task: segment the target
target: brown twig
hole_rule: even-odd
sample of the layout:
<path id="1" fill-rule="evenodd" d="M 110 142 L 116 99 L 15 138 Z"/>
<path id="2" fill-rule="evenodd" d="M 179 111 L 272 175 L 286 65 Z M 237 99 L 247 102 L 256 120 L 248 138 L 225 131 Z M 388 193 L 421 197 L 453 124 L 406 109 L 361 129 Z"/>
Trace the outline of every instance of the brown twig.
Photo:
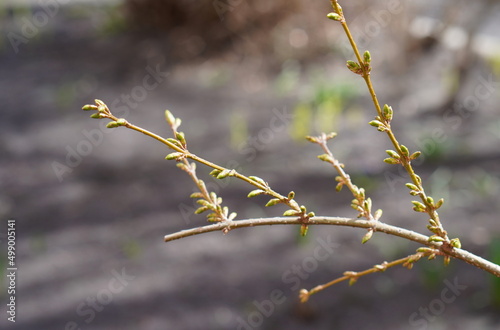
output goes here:
<path id="1" fill-rule="evenodd" d="M 443 255 L 447 255 L 459 259 L 484 270 L 496 276 L 500 277 L 500 266 L 489 261 L 465 250 L 457 248 L 448 249 L 444 248 L 442 242 L 437 242 L 429 241 L 429 237 L 416 232 L 377 221 L 371 221 L 359 219 L 354 219 L 338 217 L 330 217 L 316 216 L 309 219 L 308 225 L 330 225 L 355 227 L 368 229 L 373 228 L 378 232 L 382 232 L 393 236 L 397 236 L 409 240 L 440 250 Z M 283 217 L 276 217 L 272 218 L 264 218 L 240 220 L 227 223 L 223 222 L 181 231 L 171 234 L 165 236 L 163 241 L 167 242 L 187 237 L 206 233 L 210 232 L 223 230 L 229 226 L 232 229 L 250 227 L 272 225 L 300 225 L 303 223 L 298 219 Z"/>

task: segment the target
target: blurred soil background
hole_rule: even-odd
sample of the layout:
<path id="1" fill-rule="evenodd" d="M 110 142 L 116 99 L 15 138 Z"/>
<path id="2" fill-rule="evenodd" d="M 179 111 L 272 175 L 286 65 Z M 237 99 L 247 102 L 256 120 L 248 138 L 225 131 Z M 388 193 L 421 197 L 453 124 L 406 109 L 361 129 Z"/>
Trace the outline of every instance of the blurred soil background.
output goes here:
<path id="1" fill-rule="evenodd" d="M 312 297 L 308 304 L 298 304 L 298 290 L 330 281 L 348 270 L 360 270 L 413 253 L 418 245 L 379 233 L 362 246 L 363 230 L 335 227 L 311 228 L 306 239 L 298 238 L 298 228 L 273 226 L 206 234 L 164 244 L 163 235 L 207 223 L 203 215 L 194 215 L 193 184 L 171 161 L 163 160 L 168 151 L 156 141 L 126 129 L 108 129 L 79 109 L 96 98 L 104 100 L 118 116 L 163 136 L 170 134 L 164 119 L 165 108 L 182 119 L 190 150 L 212 161 L 263 178 L 280 193 L 296 192 L 296 199 L 318 215 L 354 217 L 349 191 L 335 192 L 335 172 L 315 157 L 322 151 L 302 138 L 306 135 L 337 131 L 330 147 L 358 186 L 365 187 L 375 207 L 384 209 L 383 222 L 426 233 L 426 217 L 411 211 L 411 197 L 404 185 L 409 179 L 395 167 L 381 162 L 390 146 L 387 137 L 366 124 L 376 115 L 363 82 L 345 68 L 345 60 L 354 59 L 340 25 L 324 17 L 331 11 L 328 1 L 264 0 L 167 1 L 149 0 L 107 1 L 2 1 L 0 7 L 0 200 L 2 271 L 6 271 L 6 219 L 16 219 L 17 287 L 17 323 L 6 321 L 7 280 L 2 280 L 0 328 L 5 329 L 109 329 L 499 329 L 500 284 L 491 275 L 457 260 L 445 268 L 440 261 L 421 261 L 411 270 L 396 268 L 360 279 L 352 288 L 342 283 Z M 451 238 L 459 236 L 465 249 L 500 262 L 500 106 L 500 6 L 497 1 L 358 1 L 342 3 L 360 50 L 370 49 L 373 60 L 373 80 L 380 102 L 392 105 L 396 113 L 393 125 L 402 143 L 424 153 L 416 166 L 431 196 L 446 199 L 439 215 Z M 199 165 L 199 174 L 240 219 L 281 215 L 282 207 L 264 208 L 266 198 L 245 198 L 252 188 L 234 180 L 217 181 L 208 177 L 208 169 Z M 314 257 L 319 249 L 328 256 L 320 261 Z"/>

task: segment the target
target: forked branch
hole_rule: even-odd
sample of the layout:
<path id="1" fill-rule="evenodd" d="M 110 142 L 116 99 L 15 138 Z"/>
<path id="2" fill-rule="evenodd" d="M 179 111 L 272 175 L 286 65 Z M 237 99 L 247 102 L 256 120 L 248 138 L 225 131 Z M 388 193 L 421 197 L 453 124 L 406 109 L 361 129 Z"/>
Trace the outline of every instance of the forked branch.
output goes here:
<path id="1" fill-rule="evenodd" d="M 343 169 L 343 165 L 336 159 L 326 145 L 326 141 L 334 137 L 335 133 L 325 134 L 315 137 L 308 137 L 308 140 L 321 146 L 324 152 L 319 158 L 331 164 L 340 175 L 336 177 L 338 190 L 345 186 L 351 191 L 354 197 L 351 206 L 358 211 L 358 216 L 367 219 L 356 219 L 337 217 L 315 216 L 314 212 L 307 212 L 306 207 L 297 203 L 293 191 L 283 195 L 275 191 L 263 179 L 253 176 L 246 176 L 233 169 L 225 168 L 193 154 L 188 150 L 186 140 L 183 133 L 178 131 L 181 121 L 166 110 L 166 120 L 173 132 L 175 138 L 164 138 L 130 123 L 126 119 L 114 116 L 104 102 L 96 100 L 96 104 L 83 106 L 83 110 L 96 111 L 91 117 L 99 119 L 106 118 L 112 120 L 106 127 L 111 128 L 123 126 L 152 137 L 174 151 L 165 158 L 177 161 L 180 168 L 189 174 L 200 191 L 191 195 L 201 207 L 194 213 L 213 212 L 207 216 L 208 221 L 217 223 L 169 234 L 164 237 L 165 242 L 220 230 L 225 234 L 234 229 L 249 227 L 273 225 L 300 225 L 301 234 L 305 235 L 309 225 L 323 225 L 346 226 L 368 229 L 367 233 L 362 239 L 363 244 L 369 240 L 374 232 L 381 232 L 413 241 L 421 245 L 414 254 L 394 261 L 381 263 L 361 272 L 345 272 L 342 277 L 309 290 L 301 290 L 300 296 L 302 301 L 306 301 L 311 295 L 339 282 L 348 280 L 352 285 L 359 277 L 400 265 L 411 268 L 415 262 L 424 257 L 431 259 L 441 255 L 447 265 L 452 257 L 466 262 L 500 278 L 500 266 L 462 249 L 458 237 L 450 240 L 442 225 L 437 211 L 443 203 L 442 199 L 435 202 L 433 198 L 425 193 L 421 178 L 414 171 L 411 162 L 420 155 L 419 151 L 410 154 L 408 148 L 398 142 L 391 128 L 391 122 L 394 114 L 392 107 L 387 105 L 381 106 L 377 98 L 370 78 L 371 68 L 371 55 L 367 50 L 361 55 L 349 29 L 341 7 L 336 0 L 329 0 L 335 12 L 329 14 L 328 18 L 340 22 L 353 49 L 357 61 L 347 61 L 347 67 L 353 72 L 361 76 L 365 81 L 377 113 L 376 117 L 369 124 L 386 133 L 395 150 L 385 150 L 390 157 L 383 160 L 387 163 L 401 165 L 409 175 L 410 182 L 406 184 L 411 196 L 417 196 L 421 201 L 413 201 L 413 211 L 427 213 L 429 223 L 427 227 L 434 235 L 428 236 L 379 221 L 382 211 L 371 212 L 371 199 L 366 197 L 364 189 L 357 187 Z M 229 213 L 228 208 L 221 205 L 222 199 L 213 192 L 208 191 L 203 181 L 197 178 L 195 163 L 189 163 L 189 159 L 213 168 L 211 175 L 218 179 L 229 177 L 235 177 L 248 183 L 256 188 L 248 196 L 266 195 L 271 198 L 265 206 L 285 204 L 288 208 L 281 217 L 239 220 L 235 222 L 236 213 Z"/>

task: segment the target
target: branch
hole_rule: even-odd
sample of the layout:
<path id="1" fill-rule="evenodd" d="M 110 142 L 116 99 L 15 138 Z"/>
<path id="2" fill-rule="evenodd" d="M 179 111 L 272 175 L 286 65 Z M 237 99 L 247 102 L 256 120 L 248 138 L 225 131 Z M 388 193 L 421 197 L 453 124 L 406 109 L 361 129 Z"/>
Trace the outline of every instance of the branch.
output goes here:
<path id="1" fill-rule="evenodd" d="M 440 221 L 439 215 L 437 211 L 443 203 L 443 198 L 435 203 L 433 198 L 427 195 L 422 184 L 422 180 L 414 171 L 411 161 L 417 158 L 421 154 L 420 150 L 411 154 L 406 146 L 399 143 L 391 127 L 391 123 L 393 116 L 393 112 L 392 108 L 386 104 L 382 108 L 377 97 L 372 83 L 370 74 L 371 70 L 371 56 L 368 50 L 362 56 L 348 26 L 341 7 L 337 0 L 330 0 L 331 5 L 336 13 L 330 13 L 327 17 L 339 22 L 343 28 L 358 62 L 351 61 L 347 61 L 347 66 L 352 72 L 361 76 L 365 81 L 378 115 L 369 124 L 377 128 L 381 132 L 386 133 L 395 149 L 386 151 L 391 157 L 383 161 L 392 164 L 398 164 L 402 165 L 413 182 L 405 184 L 411 191 L 412 196 L 419 196 L 422 202 L 412 201 L 414 205 L 413 211 L 427 213 L 429 216 L 429 224 L 428 229 L 436 235 L 443 239 L 449 246 L 453 241 L 460 245 L 458 238 L 450 240 Z"/>
<path id="2" fill-rule="evenodd" d="M 413 231 L 402 228 L 377 221 L 372 221 L 338 217 L 329 217 L 317 216 L 309 219 L 308 225 L 331 225 L 355 227 L 368 229 L 372 228 L 376 231 L 403 238 L 440 250 L 443 255 L 447 255 L 464 261 L 472 265 L 482 269 L 500 278 L 500 266 L 478 256 L 465 250 L 457 248 L 450 249 L 444 248 L 442 243 L 429 241 L 429 237 Z M 271 225 L 302 225 L 301 219 L 295 219 L 287 217 L 276 217 L 272 218 L 266 218 L 250 219 L 220 223 L 185 230 L 164 236 L 164 241 L 167 242 L 187 237 L 220 230 L 228 230 L 249 227 Z"/>
<path id="3" fill-rule="evenodd" d="M 399 265 L 407 266 L 411 269 L 414 262 L 426 255 L 422 252 L 417 253 L 391 262 L 384 262 L 380 265 L 376 265 L 366 270 L 360 272 L 346 271 L 342 277 L 340 277 L 323 285 L 319 285 L 310 290 L 302 289 L 299 295 L 301 302 L 307 302 L 310 296 L 327 288 L 342 281 L 349 280 L 349 285 L 354 284 L 358 279 L 358 278 L 372 273 L 384 271 L 389 268 Z"/>

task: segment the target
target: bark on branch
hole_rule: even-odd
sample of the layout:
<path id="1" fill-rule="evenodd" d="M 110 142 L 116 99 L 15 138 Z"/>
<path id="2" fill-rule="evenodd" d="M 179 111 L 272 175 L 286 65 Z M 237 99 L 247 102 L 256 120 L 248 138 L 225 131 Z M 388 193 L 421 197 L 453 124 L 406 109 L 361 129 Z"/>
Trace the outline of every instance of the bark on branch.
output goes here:
<path id="1" fill-rule="evenodd" d="M 454 248 L 451 250 L 441 249 L 442 243 L 428 241 L 429 237 L 419 233 L 410 230 L 387 224 L 382 222 L 338 217 L 331 217 L 317 216 L 309 219 L 308 225 L 327 225 L 346 226 L 370 229 L 372 228 L 377 232 L 381 232 L 406 239 L 440 250 L 443 255 L 449 255 L 454 258 L 459 259 L 486 271 L 500 278 L 500 266 L 474 254 L 462 249 Z M 300 220 L 288 217 L 276 217 L 272 218 L 263 218 L 249 219 L 227 222 L 223 222 L 205 226 L 185 230 L 164 236 L 164 241 L 167 242 L 187 237 L 225 229 L 230 230 L 239 228 L 272 225 L 286 225 L 301 224 Z"/>

